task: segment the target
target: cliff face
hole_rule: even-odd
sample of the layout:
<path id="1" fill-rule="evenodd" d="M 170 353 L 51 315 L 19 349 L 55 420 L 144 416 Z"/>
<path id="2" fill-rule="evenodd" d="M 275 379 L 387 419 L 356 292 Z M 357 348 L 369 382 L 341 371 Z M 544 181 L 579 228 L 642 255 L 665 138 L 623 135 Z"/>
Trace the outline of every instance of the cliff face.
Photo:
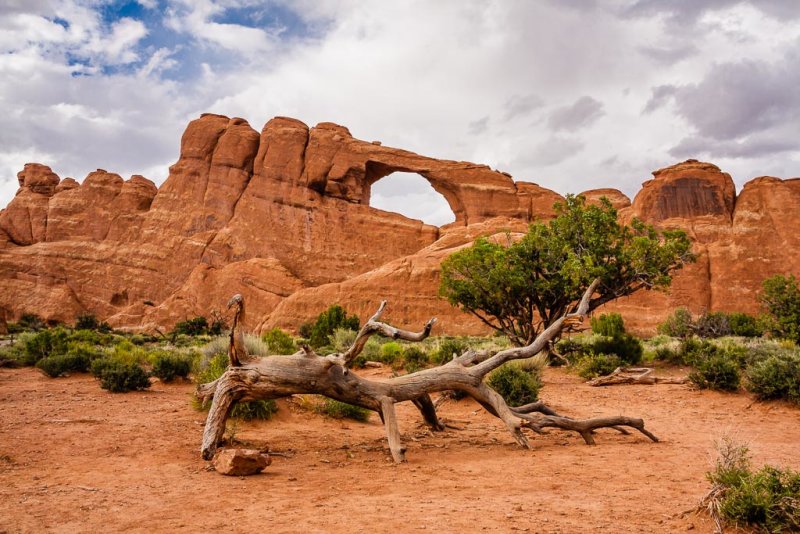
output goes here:
<path id="1" fill-rule="evenodd" d="M 138 329 L 169 328 L 178 320 L 219 311 L 232 293 L 240 292 L 247 298 L 251 327 L 279 325 L 293 329 L 335 302 L 365 316 L 384 298 L 390 299 L 394 317 L 412 324 L 432 315 L 440 317 L 443 331 L 454 333 L 483 332 L 481 325 L 437 298 L 438 266 L 444 257 L 481 235 L 510 231 L 523 233 L 531 220 L 548 219 L 558 195 L 533 183 L 515 182 L 507 175 L 473 163 L 438 160 L 352 138 L 347 128 L 326 122 L 310 129 L 300 121 L 279 117 L 268 122 L 259 134 L 242 119 L 207 114 L 189 124 L 182 138 L 180 156 L 161 188 L 139 175 L 125 181 L 116 174 L 95 170 L 80 184 L 70 178 L 60 179 L 45 165 L 29 164 L 19 174 L 20 190 L 0 216 L 0 305 L 15 315 L 31 310 L 47 318 L 72 322 L 78 314 L 93 313 L 116 326 Z M 624 220 L 636 216 L 661 227 L 681 227 L 693 237 L 700 260 L 677 275 L 671 295 L 644 293 L 615 304 L 636 328 L 650 328 L 679 304 L 695 309 L 756 310 L 755 294 L 763 278 L 773 273 L 800 272 L 795 213 L 800 202 L 800 180 L 755 179 L 736 197 L 732 181 L 715 166 L 691 160 L 656 172 L 633 201 L 611 188 L 585 192 L 590 202 L 608 196 Z M 371 185 L 398 170 L 420 174 L 448 201 L 456 221 L 441 228 L 369 207 Z"/>

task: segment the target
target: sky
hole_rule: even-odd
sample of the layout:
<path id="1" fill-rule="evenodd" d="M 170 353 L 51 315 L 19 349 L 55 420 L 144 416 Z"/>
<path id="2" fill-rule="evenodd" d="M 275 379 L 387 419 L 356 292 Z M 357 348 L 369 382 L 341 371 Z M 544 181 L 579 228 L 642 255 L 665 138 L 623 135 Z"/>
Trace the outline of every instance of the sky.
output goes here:
<path id="1" fill-rule="evenodd" d="M 534 182 L 563 194 L 601 187 L 615 187 L 632 197 L 652 171 L 691 158 L 709 161 L 731 174 L 738 188 L 755 176 L 800 177 L 800 0 L 507 0 L 503 1 L 231 0 L 0 0 L 0 206 L 5 206 L 18 189 L 16 174 L 27 161 L 45 163 L 61 176 L 80 180 L 97 167 L 128 177 L 140 173 L 160 185 L 178 156 L 180 136 L 189 121 L 206 111 L 244 118 L 258 131 L 273 116 L 293 116 L 312 126 L 325 120 L 344 125 L 358 138 L 439 158 L 485 163 L 522 181 Z M 375 183 L 371 204 L 439 224 L 454 219 L 445 202 L 421 177 L 396 174 Z"/>

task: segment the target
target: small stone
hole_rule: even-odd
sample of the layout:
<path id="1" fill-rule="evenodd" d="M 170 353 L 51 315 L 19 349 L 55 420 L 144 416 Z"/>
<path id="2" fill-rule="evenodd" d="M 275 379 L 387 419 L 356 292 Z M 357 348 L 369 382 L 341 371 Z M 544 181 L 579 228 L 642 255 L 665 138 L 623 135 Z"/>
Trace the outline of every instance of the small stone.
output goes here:
<path id="1" fill-rule="evenodd" d="M 217 452 L 212 461 L 215 470 L 221 474 L 232 476 L 246 476 L 260 473 L 266 467 L 271 464 L 271 460 L 270 456 L 257 450 L 245 449 L 224 449 Z"/>

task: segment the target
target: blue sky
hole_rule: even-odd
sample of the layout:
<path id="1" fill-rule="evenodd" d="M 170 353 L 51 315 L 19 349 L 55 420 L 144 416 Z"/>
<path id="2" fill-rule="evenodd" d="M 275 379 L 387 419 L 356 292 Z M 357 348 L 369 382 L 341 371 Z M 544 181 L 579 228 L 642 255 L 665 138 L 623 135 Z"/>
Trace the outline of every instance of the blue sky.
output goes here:
<path id="1" fill-rule="evenodd" d="M 793 0 L 640 0 L 442 1 L 366 2 L 355 0 L 150 0 L 128 1 L 76 0 L 7 0 L 0 5 L 0 205 L 6 205 L 17 189 L 16 173 L 29 160 L 48 164 L 60 175 L 81 179 L 97 167 L 123 175 L 142 174 L 160 184 L 177 157 L 180 136 L 188 121 L 207 111 L 246 118 L 256 130 L 274 115 L 294 116 L 311 125 L 327 120 L 347 125 L 355 136 L 441 158 L 481 162 L 563 193 L 613 186 L 632 196 L 651 171 L 691 157 L 713 162 L 732 175 L 738 186 L 757 175 L 800 176 L 800 2 Z M 388 209 L 421 206 L 427 220 L 446 221 L 452 214 L 424 181 L 398 177 L 376 183 L 372 204 Z"/>

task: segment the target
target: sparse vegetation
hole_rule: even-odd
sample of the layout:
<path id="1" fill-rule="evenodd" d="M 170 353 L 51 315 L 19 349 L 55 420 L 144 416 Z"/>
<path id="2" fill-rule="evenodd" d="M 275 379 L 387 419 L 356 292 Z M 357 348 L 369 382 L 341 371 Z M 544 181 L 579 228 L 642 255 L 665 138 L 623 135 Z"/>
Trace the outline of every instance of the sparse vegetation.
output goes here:
<path id="1" fill-rule="evenodd" d="M 515 362 L 509 362 L 490 373 L 486 379 L 486 383 L 493 389 L 502 396 L 508 405 L 514 407 L 534 402 L 538 399 L 538 393 L 542 386 L 540 378 L 537 374 L 524 370 L 520 365 Z"/>
<path id="2" fill-rule="evenodd" d="M 746 373 L 748 382 L 747 389 L 752 392 L 760 399 L 785 399 L 800 404 L 800 351 L 787 351 L 781 354 L 773 355 L 756 362 L 748 368 Z"/>
<path id="3" fill-rule="evenodd" d="M 300 335 L 308 340 L 309 344 L 315 348 L 323 347 L 330 343 L 330 338 L 336 329 L 341 328 L 357 331 L 360 325 L 358 316 L 348 316 L 347 312 L 339 305 L 332 305 L 325 311 L 319 314 L 316 320 L 312 323 L 303 324 L 300 328 Z"/>
<path id="4" fill-rule="evenodd" d="M 703 359 L 698 362 L 695 370 L 689 374 L 689 379 L 697 386 L 704 389 L 712 389 L 724 391 L 734 391 L 738 390 L 741 378 L 739 368 L 740 367 L 724 353 L 715 353 Z"/>
<path id="5" fill-rule="evenodd" d="M 137 362 L 127 361 L 118 357 L 108 357 L 94 360 L 91 365 L 91 371 L 94 376 L 100 380 L 101 387 L 111 392 L 126 392 L 146 389 L 151 386 L 147 372 Z"/>
<path id="6" fill-rule="evenodd" d="M 755 472 L 751 467 L 749 448 L 745 445 L 736 443 L 729 438 L 724 438 L 717 444 L 718 456 L 713 470 L 707 473 L 707 478 L 712 484 L 712 489 L 702 501 L 700 506 L 707 509 L 716 522 L 721 532 L 723 522 L 741 527 L 749 527 L 761 531 L 773 533 L 800 531 L 800 472 L 768 466 L 764 466 Z"/>
<path id="7" fill-rule="evenodd" d="M 287 332 L 277 327 L 276 327 L 262 334 L 262 339 L 267 345 L 271 354 L 278 355 L 287 355 L 295 353 L 297 351 L 297 347 L 293 337 Z"/>
<path id="8" fill-rule="evenodd" d="M 178 378 L 187 378 L 191 370 L 192 360 L 188 357 L 183 355 L 161 350 L 151 353 L 151 359 L 153 367 L 152 374 L 164 382 L 170 382 Z"/>
<path id="9" fill-rule="evenodd" d="M 609 337 L 619 336 L 626 333 L 622 316 L 618 313 L 610 313 L 608 314 L 601 314 L 598 316 L 591 318 L 591 328 L 593 333 L 604 336 Z"/>
<path id="10" fill-rule="evenodd" d="M 793 275 L 787 276 L 777 275 L 763 280 L 763 291 L 760 298 L 769 315 L 766 322 L 767 329 L 773 336 L 792 340 L 795 344 L 800 344 L 800 289 L 797 278 Z"/>
<path id="11" fill-rule="evenodd" d="M 625 363 L 615 354 L 608 354 L 598 353 L 600 354 L 589 353 L 582 357 L 576 364 L 576 370 L 578 375 L 585 379 L 589 380 L 600 376 L 604 376 L 609 374 L 619 367 L 623 367 Z"/>
<path id="12" fill-rule="evenodd" d="M 321 397 L 316 409 L 320 413 L 336 419 L 342 419 L 346 418 L 358 421 L 365 422 L 369 419 L 370 411 L 364 408 L 326 397 Z"/>
<path id="13" fill-rule="evenodd" d="M 198 316 L 193 318 L 178 322 L 173 329 L 173 336 L 179 335 L 192 336 L 208 335 L 209 324 L 206 317 Z"/>

